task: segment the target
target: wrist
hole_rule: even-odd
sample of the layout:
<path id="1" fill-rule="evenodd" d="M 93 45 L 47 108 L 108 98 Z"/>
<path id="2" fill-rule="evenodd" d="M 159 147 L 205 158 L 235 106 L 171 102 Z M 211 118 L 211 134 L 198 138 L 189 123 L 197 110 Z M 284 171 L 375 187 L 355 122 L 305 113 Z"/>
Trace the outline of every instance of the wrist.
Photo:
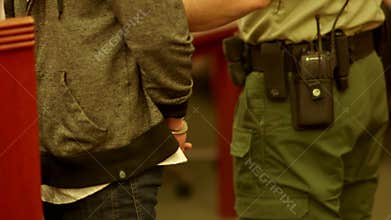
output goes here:
<path id="1" fill-rule="evenodd" d="M 174 135 L 181 135 L 186 134 L 188 130 L 188 126 L 186 121 L 184 120 L 182 120 L 182 125 L 181 129 L 177 130 L 171 130 L 171 134 Z"/>
<path id="2" fill-rule="evenodd" d="M 188 130 L 188 126 L 186 121 L 182 118 L 178 119 L 179 118 L 167 118 L 166 120 L 168 127 L 171 131 L 172 135 L 177 135 L 186 134 Z"/>
<path id="3" fill-rule="evenodd" d="M 177 131 L 182 129 L 184 125 L 184 119 L 182 118 L 167 118 L 165 119 L 168 127 L 171 131 Z"/>
<path id="4" fill-rule="evenodd" d="M 389 10 L 390 8 L 391 10 L 391 0 L 384 0 L 385 4 Z"/>

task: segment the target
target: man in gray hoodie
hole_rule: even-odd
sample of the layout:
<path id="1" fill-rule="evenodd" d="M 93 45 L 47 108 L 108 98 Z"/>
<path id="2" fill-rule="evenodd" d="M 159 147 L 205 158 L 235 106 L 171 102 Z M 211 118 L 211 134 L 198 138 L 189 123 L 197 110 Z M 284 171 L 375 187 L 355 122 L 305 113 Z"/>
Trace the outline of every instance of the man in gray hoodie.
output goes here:
<path id="1" fill-rule="evenodd" d="M 72 0 L 59 0 L 55 1 L 43 0 L 7 0 L 9 13 L 22 16 L 30 13 L 36 20 L 37 45 L 36 49 L 41 151 L 42 165 L 42 198 L 44 202 L 45 219 L 154 219 L 157 190 L 161 183 L 162 169 L 156 165 L 173 155 L 178 157 L 178 146 L 183 149 L 191 148 L 191 144 L 185 143 L 187 127 L 184 118 L 192 87 L 191 72 L 192 38 L 190 34 L 182 0 L 138 0 L 134 1 L 116 0 L 103 1 L 91 0 L 80 1 Z M 248 6 L 239 9 L 233 15 L 231 9 L 237 8 L 218 0 L 214 6 L 230 6 L 226 13 L 216 13 L 218 22 L 207 26 L 207 20 L 201 20 L 203 10 L 194 11 L 195 7 L 186 7 L 190 24 L 195 24 L 197 31 L 227 23 L 245 12 L 264 6 L 263 0 L 247 0 Z M 204 1 L 199 9 L 206 8 L 208 2 Z M 173 163 L 181 162 L 181 159 L 175 159 Z M 192 2 L 185 0 L 185 4 Z"/>
<path id="2" fill-rule="evenodd" d="M 40 132 L 44 210 L 46 219 L 128 219 L 154 219 L 154 208 L 158 187 L 161 183 L 162 168 L 155 166 L 175 153 L 179 145 L 170 130 L 177 130 L 175 134 L 183 136 L 186 131 L 183 119 L 192 88 L 191 71 L 191 57 L 193 49 L 183 6 L 181 0 L 159 1 L 154 0 L 132 1 L 117 0 L 107 1 L 89 0 L 85 1 L 65 0 L 51 1 L 45 0 L 29 1 L 14 1 L 15 14 L 22 17 L 29 10 L 36 21 L 37 46 L 36 50 Z M 181 143 L 182 147 L 189 146 Z"/>

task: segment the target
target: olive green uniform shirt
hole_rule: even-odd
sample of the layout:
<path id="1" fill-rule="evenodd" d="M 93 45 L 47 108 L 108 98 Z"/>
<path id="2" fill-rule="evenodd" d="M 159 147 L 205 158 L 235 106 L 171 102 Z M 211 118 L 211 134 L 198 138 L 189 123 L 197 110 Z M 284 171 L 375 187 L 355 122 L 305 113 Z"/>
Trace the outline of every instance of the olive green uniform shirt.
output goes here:
<path id="1" fill-rule="evenodd" d="M 241 36 L 244 40 L 253 44 L 266 41 L 275 40 L 286 40 L 292 42 L 308 41 L 316 38 L 317 33 L 315 16 L 320 15 L 320 25 L 322 34 L 326 34 L 330 32 L 337 15 L 345 3 L 345 0 L 307 0 L 304 4 L 302 0 L 272 0 L 270 6 L 265 9 L 257 11 L 247 16 L 240 21 L 239 25 Z M 384 19 L 384 15 L 380 7 L 381 0 L 351 0 L 337 23 L 336 28 L 342 30 L 348 35 L 352 35 L 356 33 L 372 29 L 380 25 Z"/>

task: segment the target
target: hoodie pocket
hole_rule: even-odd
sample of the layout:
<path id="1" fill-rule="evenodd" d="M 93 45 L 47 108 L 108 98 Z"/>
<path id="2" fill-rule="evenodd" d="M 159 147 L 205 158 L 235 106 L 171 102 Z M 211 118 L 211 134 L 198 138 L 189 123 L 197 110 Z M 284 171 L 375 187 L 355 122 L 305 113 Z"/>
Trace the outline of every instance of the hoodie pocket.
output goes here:
<path id="1" fill-rule="evenodd" d="M 68 86 L 66 72 L 61 71 L 54 74 L 52 78 L 47 81 L 47 86 L 46 90 L 48 94 L 42 94 L 40 102 L 44 103 L 41 109 L 41 118 L 43 130 L 41 134 L 42 138 L 41 140 L 48 149 L 54 154 L 58 156 L 67 156 L 77 154 L 86 150 L 93 150 L 104 143 L 108 132 L 108 129 L 98 125 L 92 120 L 86 114 Z"/>

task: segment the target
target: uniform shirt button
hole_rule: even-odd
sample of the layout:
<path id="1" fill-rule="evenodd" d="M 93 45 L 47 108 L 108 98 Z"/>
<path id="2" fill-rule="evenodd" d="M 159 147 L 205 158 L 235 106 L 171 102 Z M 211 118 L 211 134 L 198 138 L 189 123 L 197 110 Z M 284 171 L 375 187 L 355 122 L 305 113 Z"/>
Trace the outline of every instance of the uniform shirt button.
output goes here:
<path id="1" fill-rule="evenodd" d="M 121 179 L 125 179 L 127 176 L 125 171 L 121 170 L 120 169 L 119 176 Z"/>

